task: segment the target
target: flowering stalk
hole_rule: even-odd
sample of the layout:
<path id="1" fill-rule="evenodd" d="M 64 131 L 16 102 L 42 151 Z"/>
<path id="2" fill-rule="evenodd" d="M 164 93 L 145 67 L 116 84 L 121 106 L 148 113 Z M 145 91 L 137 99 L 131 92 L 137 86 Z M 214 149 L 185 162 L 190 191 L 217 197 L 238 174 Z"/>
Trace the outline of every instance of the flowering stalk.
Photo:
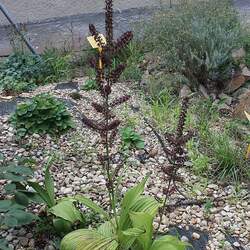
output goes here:
<path id="1" fill-rule="evenodd" d="M 99 158 L 106 173 L 106 186 L 108 190 L 111 210 L 115 218 L 117 229 L 118 227 L 118 218 L 116 212 L 116 200 L 115 189 L 116 177 L 121 167 L 120 166 L 113 168 L 111 163 L 112 155 L 110 151 L 117 134 L 118 128 L 121 122 L 116 117 L 113 111 L 115 107 L 120 105 L 128 100 L 131 97 L 127 95 L 118 97 L 118 98 L 110 102 L 110 96 L 112 92 L 112 85 L 117 82 L 125 67 L 125 65 L 119 65 L 114 69 L 112 69 L 112 63 L 114 56 L 121 52 L 128 44 L 131 40 L 133 36 L 132 32 L 127 32 L 124 34 L 115 42 L 113 36 L 113 0 L 106 0 L 105 15 L 106 39 L 106 44 L 103 40 L 102 37 L 93 24 L 88 25 L 91 34 L 94 38 L 99 47 L 97 57 L 91 60 L 91 64 L 96 71 L 96 79 L 99 91 L 102 98 L 102 103 L 92 102 L 92 106 L 102 117 L 101 121 L 90 119 L 84 115 L 82 115 L 82 120 L 84 124 L 95 131 L 100 134 L 101 142 L 103 149 L 101 153 L 99 153 Z"/>
<path id="2" fill-rule="evenodd" d="M 152 125 L 145 121 L 151 128 L 156 136 L 169 162 L 169 165 L 163 166 L 162 171 L 164 174 L 164 179 L 167 183 L 167 187 L 163 188 L 164 200 L 159 214 L 160 218 L 158 226 L 155 234 L 156 236 L 161 226 L 163 216 L 167 203 L 167 201 L 172 194 L 177 190 L 181 195 L 185 197 L 185 195 L 177 188 L 176 182 L 183 182 L 182 178 L 178 174 L 178 170 L 183 167 L 186 160 L 188 159 L 187 154 L 185 147 L 186 143 L 191 139 L 193 135 L 193 131 L 189 131 L 184 134 L 184 129 L 185 125 L 189 99 L 187 97 L 182 100 L 181 114 L 180 112 L 178 124 L 175 134 L 165 133 L 164 137 L 159 134 Z"/>

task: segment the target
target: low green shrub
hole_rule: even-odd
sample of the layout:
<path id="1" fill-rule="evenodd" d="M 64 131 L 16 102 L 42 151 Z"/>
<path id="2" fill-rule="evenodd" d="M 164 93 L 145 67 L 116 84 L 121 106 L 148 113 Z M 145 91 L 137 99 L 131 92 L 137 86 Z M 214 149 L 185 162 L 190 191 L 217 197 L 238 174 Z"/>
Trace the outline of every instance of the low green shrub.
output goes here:
<path id="1" fill-rule="evenodd" d="M 36 96 L 30 101 L 18 105 L 16 110 L 14 114 L 10 118 L 11 122 L 17 131 L 17 135 L 22 136 L 26 135 L 27 133 L 31 134 L 35 133 L 42 134 L 48 133 L 53 135 L 65 133 L 69 129 L 74 127 L 70 114 L 67 110 L 63 102 L 60 101 L 48 94 L 41 94 Z"/>
<path id="2" fill-rule="evenodd" d="M 225 81 L 231 77 L 233 66 L 232 51 L 239 46 L 240 34 L 240 26 L 236 12 L 230 0 L 212 1 L 187 1 L 182 3 L 171 9 L 164 10 L 155 16 L 155 18 L 148 23 L 144 36 L 144 40 L 148 49 L 153 51 L 161 60 L 161 62 L 169 72 L 178 72 L 187 78 L 194 89 L 197 89 L 198 85 L 202 84 L 208 87 L 215 86 L 220 89 L 224 87 Z"/>
<path id="3" fill-rule="evenodd" d="M 0 88 L 7 94 L 17 94 L 25 91 L 29 91 L 40 85 L 48 83 L 53 82 L 70 77 L 71 68 L 70 61 L 70 57 L 67 55 L 63 55 L 58 52 L 54 49 L 49 49 L 51 50 L 46 50 L 42 56 L 35 55 L 28 53 L 16 53 L 8 57 L 0 66 Z"/>

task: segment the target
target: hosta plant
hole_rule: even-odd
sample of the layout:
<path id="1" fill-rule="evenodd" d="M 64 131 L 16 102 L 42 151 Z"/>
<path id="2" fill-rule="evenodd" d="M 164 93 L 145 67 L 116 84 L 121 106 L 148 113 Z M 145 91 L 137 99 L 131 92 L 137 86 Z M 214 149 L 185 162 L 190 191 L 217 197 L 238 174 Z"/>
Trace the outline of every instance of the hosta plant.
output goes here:
<path id="1" fill-rule="evenodd" d="M 62 134 L 74 127 L 70 114 L 66 108 L 63 102 L 59 100 L 48 94 L 41 94 L 36 96 L 30 101 L 28 101 L 17 106 L 16 112 L 12 115 L 11 120 L 12 125 L 15 127 L 19 136 L 24 136 L 28 133 L 31 134 L 35 133 L 42 134 L 48 133 L 53 135 Z"/>
<path id="2" fill-rule="evenodd" d="M 163 250 L 167 249 L 178 250 L 185 250 L 187 245 L 186 243 L 180 241 L 175 237 L 169 235 L 158 237 L 154 239 L 153 234 L 153 221 L 158 211 L 162 204 L 151 197 L 142 195 L 147 179 L 145 177 L 144 180 L 136 186 L 129 190 L 125 195 L 121 203 L 121 207 L 117 218 L 112 217 L 108 214 L 100 207 L 91 201 L 91 200 L 81 196 L 76 196 L 71 199 L 81 203 L 91 209 L 100 214 L 107 220 L 96 229 L 80 229 L 70 233 L 64 237 L 61 243 L 61 250 L 114 250 L 118 249 L 127 250 Z"/>

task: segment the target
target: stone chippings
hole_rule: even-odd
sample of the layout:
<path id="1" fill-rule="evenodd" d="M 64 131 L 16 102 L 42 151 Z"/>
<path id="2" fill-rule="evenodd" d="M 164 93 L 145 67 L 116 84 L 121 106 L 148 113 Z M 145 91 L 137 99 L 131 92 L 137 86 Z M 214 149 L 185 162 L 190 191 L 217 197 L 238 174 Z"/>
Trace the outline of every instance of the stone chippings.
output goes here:
<path id="1" fill-rule="evenodd" d="M 43 92 L 49 92 L 59 98 L 67 99 L 76 104 L 69 106 L 76 122 L 76 129 L 63 136 L 58 140 L 53 140 L 49 135 L 43 136 L 37 135 L 27 136 L 24 140 L 17 142 L 14 136 L 14 130 L 8 122 L 8 115 L 0 116 L 0 150 L 9 161 L 19 156 L 32 158 L 35 162 L 35 178 L 42 183 L 43 177 L 42 165 L 53 152 L 56 156 L 56 161 L 51 169 L 56 185 L 56 192 L 58 197 L 80 193 L 88 196 L 103 206 L 107 206 L 107 195 L 105 185 L 104 174 L 96 155 L 99 136 L 85 127 L 80 121 L 80 112 L 93 118 L 96 116 L 90 104 L 91 99 L 97 101 L 98 95 L 93 91 L 88 92 L 80 91 L 84 98 L 76 102 L 69 97 L 70 89 L 59 90 L 52 84 L 40 88 L 31 93 L 22 94 L 22 97 L 28 98 Z M 242 188 L 236 195 L 234 186 L 222 187 L 210 180 L 206 186 L 200 177 L 194 176 L 188 169 L 184 169 L 180 171 L 189 190 L 184 193 L 189 197 L 195 194 L 198 199 L 210 198 L 221 198 L 208 212 L 204 205 L 200 206 L 196 205 L 178 208 L 171 212 L 164 215 L 161 227 L 161 232 L 167 232 L 171 225 L 177 225 L 187 231 L 191 226 L 209 234 L 208 244 L 204 249 L 210 250 L 217 249 L 232 249 L 242 247 L 250 250 L 250 202 L 246 198 L 249 190 Z M 141 180 L 147 173 L 151 173 L 145 193 L 159 198 L 163 197 L 162 188 L 167 184 L 162 181 L 161 165 L 168 163 L 157 141 L 150 128 L 146 126 L 141 118 L 140 110 L 144 109 L 146 105 L 130 84 L 117 84 L 114 88 L 114 96 L 119 96 L 123 93 L 132 95 L 128 103 L 119 107 L 116 112 L 122 118 L 125 123 L 128 118 L 137 121 L 136 130 L 144 137 L 146 144 L 146 150 L 150 155 L 142 161 L 142 156 L 146 152 L 139 150 L 129 156 L 127 164 L 129 169 L 122 171 L 123 177 L 122 186 L 119 187 L 122 194 Z M 26 227 L 0 231 L 0 235 L 8 241 L 11 249 L 34 249 L 34 236 Z M 183 236 L 182 241 L 194 240 L 198 241 L 200 237 L 199 233 L 194 232 L 191 239 Z M 233 242 L 228 242 L 225 231 L 237 239 Z M 119 163 L 121 157 L 117 154 L 113 164 Z M 80 86 L 86 79 L 76 79 Z M 0 179 L 0 193 L 4 183 Z M 173 194 L 173 201 L 178 198 L 178 194 Z M 51 245 L 45 249 L 54 249 Z M 33 209 L 38 212 L 39 207 Z"/>

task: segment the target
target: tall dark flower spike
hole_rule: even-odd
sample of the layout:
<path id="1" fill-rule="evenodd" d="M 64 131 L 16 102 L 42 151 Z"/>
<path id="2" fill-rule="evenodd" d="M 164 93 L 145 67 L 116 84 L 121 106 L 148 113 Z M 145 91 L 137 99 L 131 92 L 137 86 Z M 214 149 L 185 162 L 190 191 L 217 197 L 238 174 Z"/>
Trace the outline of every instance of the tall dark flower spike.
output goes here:
<path id="1" fill-rule="evenodd" d="M 96 80 L 102 101 L 98 103 L 94 101 L 92 103 L 93 110 L 98 113 L 102 118 L 96 119 L 94 120 L 82 115 L 82 121 L 86 126 L 100 134 L 100 141 L 102 145 L 102 150 L 97 154 L 106 173 L 106 185 L 109 192 L 110 203 L 113 212 L 116 217 L 114 183 L 121 166 L 113 167 L 111 163 L 111 158 L 115 155 L 110 153 L 110 149 L 114 144 L 115 138 L 117 134 L 119 126 L 121 122 L 114 114 L 113 109 L 118 106 L 127 101 L 130 97 L 129 95 L 118 97 L 114 100 L 110 102 L 110 96 L 112 93 L 113 84 L 117 82 L 121 74 L 125 68 L 125 65 L 119 65 L 116 69 L 112 69 L 113 57 L 123 51 L 121 50 L 126 47 L 133 37 L 132 32 L 127 32 L 120 37 L 116 42 L 114 42 L 113 31 L 113 0 L 105 0 L 106 7 L 105 8 L 105 17 L 106 43 L 104 43 L 102 37 L 93 24 L 89 25 L 89 30 L 98 45 L 98 52 L 96 57 L 91 60 L 91 65 L 96 69 Z"/>

